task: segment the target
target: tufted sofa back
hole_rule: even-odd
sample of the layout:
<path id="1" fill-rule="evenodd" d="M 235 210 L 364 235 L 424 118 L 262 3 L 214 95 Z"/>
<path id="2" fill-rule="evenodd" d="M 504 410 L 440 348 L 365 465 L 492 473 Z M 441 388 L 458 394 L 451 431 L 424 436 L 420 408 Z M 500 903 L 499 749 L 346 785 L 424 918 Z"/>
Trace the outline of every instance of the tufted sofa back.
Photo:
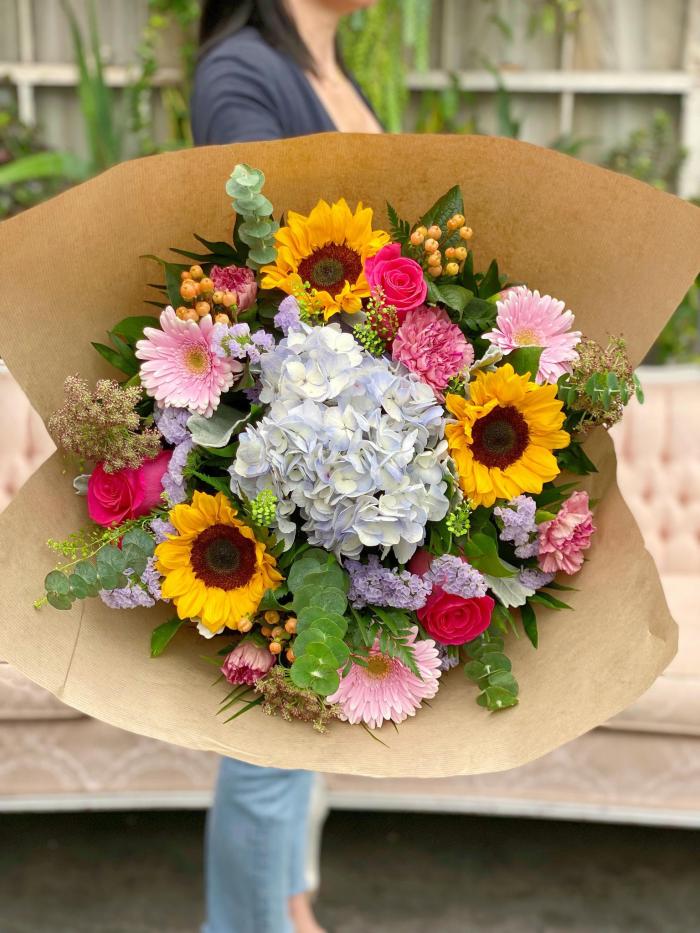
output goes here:
<path id="1" fill-rule="evenodd" d="M 618 455 L 620 487 L 643 531 L 646 543 L 662 574 L 697 574 L 700 570 L 700 368 L 658 368 L 639 371 L 647 395 L 645 405 L 631 404 L 622 423 L 612 431 Z M 7 370 L 0 367 L 0 511 L 5 506 L 23 483 L 53 451 L 54 447 L 40 420 Z"/>

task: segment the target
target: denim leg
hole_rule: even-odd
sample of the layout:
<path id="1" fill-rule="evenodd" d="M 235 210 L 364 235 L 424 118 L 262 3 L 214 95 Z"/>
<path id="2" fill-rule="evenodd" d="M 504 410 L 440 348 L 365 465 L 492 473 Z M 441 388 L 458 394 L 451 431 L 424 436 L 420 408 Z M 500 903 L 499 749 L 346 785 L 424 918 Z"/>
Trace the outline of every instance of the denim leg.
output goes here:
<path id="1" fill-rule="evenodd" d="M 207 919 L 202 933 L 292 933 L 286 905 L 292 882 L 297 884 L 304 869 L 309 797 L 314 774 L 308 772 L 262 768 L 228 758 L 222 760 L 213 807 L 208 816 L 205 849 L 205 882 Z"/>

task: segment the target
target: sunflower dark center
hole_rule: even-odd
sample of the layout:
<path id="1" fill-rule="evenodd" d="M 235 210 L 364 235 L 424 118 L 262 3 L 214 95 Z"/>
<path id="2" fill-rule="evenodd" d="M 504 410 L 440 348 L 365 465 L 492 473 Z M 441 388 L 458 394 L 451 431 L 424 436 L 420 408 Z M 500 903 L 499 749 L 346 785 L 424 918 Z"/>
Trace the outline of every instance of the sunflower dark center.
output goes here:
<path id="1" fill-rule="evenodd" d="M 319 290 L 340 290 L 346 280 L 352 283 L 356 281 L 362 270 L 361 258 L 356 252 L 346 245 L 330 243 L 317 249 L 307 257 L 299 264 L 298 272 L 303 282 L 309 282 L 310 286 Z"/>
<path id="2" fill-rule="evenodd" d="M 243 536 L 237 528 L 222 524 L 217 524 L 209 527 L 196 538 L 191 550 L 191 562 L 195 575 L 208 586 L 230 590 L 246 585 L 255 572 L 256 563 L 255 543 Z"/>
<path id="3" fill-rule="evenodd" d="M 487 415 L 477 420 L 472 429 L 472 454 L 477 461 L 490 468 L 495 467 L 504 469 L 514 463 L 521 457 L 529 442 L 529 431 L 527 423 L 521 413 L 513 406 L 497 406 Z"/>

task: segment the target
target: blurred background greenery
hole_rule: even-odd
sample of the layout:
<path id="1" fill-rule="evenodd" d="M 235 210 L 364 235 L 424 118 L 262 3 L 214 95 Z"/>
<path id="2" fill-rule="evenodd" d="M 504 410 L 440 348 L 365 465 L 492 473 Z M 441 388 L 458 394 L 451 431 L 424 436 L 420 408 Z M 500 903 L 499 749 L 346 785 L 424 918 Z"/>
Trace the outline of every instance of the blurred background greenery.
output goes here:
<path id="1" fill-rule="evenodd" d="M 503 0 L 481 0 L 461 5 L 465 17 L 451 24 L 442 0 L 381 0 L 376 6 L 349 16 L 342 26 L 341 41 L 345 61 L 362 85 L 388 131 L 490 133 L 517 138 L 532 137 L 523 128 L 539 116 L 541 138 L 548 127 L 539 95 L 514 94 L 508 87 L 508 77 L 519 67 L 552 69 L 552 49 L 557 49 L 559 67 L 577 31 L 591 32 L 599 0 L 520 0 L 516 16 L 508 14 L 515 6 Z M 80 115 L 81 144 L 49 145 L 40 125 L 28 126 L 20 120 L 12 86 L 8 83 L 0 97 L 0 218 L 8 217 L 128 157 L 190 145 L 188 101 L 196 53 L 195 31 L 199 14 L 199 0 L 136 0 L 144 15 L 131 49 L 127 80 L 117 87 L 108 79 L 101 6 L 94 0 L 58 0 L 78 77 L 75 89 Z M 677 121 L 668 107 L 652 105 L 639 112 L 643 119 L 625 134 L 558 132 L 537 140 L 574 156 L 586 158 L 674 193 L 687 153 L 680 142 Z M 648 362 L 700 362 L 700 289 L 698 279 L 653 349 Z M 487 92 L 465 88 L 459 76 L 466 66 L 471 74 L 481 71 L 491 76 L 492 89 Z M 435 68 L 437 43 L 456 28 L 451 57 L 455 69 L 442 60 L 440 73 Z M 158 79 L 165 52 L 175 79 L 164 82 Z"/>

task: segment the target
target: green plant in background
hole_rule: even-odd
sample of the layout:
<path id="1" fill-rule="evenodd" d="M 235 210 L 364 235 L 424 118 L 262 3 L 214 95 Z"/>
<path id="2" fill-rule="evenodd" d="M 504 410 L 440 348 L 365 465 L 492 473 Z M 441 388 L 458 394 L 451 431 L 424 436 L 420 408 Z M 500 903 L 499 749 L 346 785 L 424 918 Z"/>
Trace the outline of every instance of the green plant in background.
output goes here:
<path id="1" fill-rule="evenodd" d="M 341 25 L 340 44 L 345 62 L 362 87 L 386 129 L 392 132 L 401 132 L 409 96 L 406 79 L 409 62 L 419 71 L 426 70 L 429 64 L 430 26 L 432 0 L 381 0 L 376 6 L 350 15 Z"/>
<path id="2" fill-rule="evenodd" d="M 685 149 L 678 142 L 676 133 L 669 115 L 664 110 L 656 110 L 653 114 L 650 124 L 634 130 L 625 142 L 611 150 L 606 157 L 603 164 L 616 171 L 629 175 L 652 185 L 662 190 L 675 190 L 678 172 L 687 154 Z"/>
<path id="3" fill-rule="evenodd" d="M 161 97 L 168 120 L 170 141 L 165 148 L 171 148 L 192 144 L 189 117 L 189 100 L 197 48 L 195 34 L 195 29 L 200 13 L 199 0 L 148 0 L 148 19 L 137 50 L 140 72 L 129 93 L 131 114 L 131 129 L 138 137 L 141 154 L 149 154 L 165 147 L 156 143 L 152 133 L 153 119 L 153 81 L 158 68 L 157 53 L 167 34 L 173 28 L 177 29 L 178 48 L 182 77 L 179 86 L 161 88 Z"/>

